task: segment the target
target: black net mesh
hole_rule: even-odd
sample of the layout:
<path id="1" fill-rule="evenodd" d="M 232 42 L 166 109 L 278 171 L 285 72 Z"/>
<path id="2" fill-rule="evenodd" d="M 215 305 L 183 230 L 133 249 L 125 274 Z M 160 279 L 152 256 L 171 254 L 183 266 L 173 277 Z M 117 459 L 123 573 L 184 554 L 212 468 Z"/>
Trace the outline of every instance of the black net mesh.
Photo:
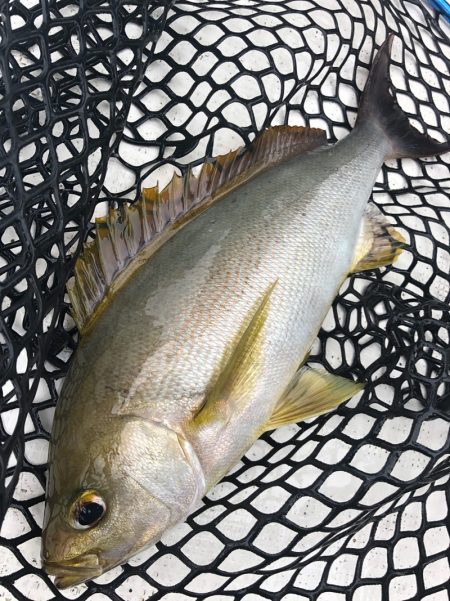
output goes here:
<path id="1" fill-rule="evenodd" d="M 261 439 L 185 523 L 167 534 L 160 544 L 93 582 L 60 592 L 40 569 L 39 554 L 48 437 L 54 406 L 77 337 L 63 290 L 80 248 L 91 229 L 92 216 L 112 204 L 136 199 L 142 186 L 167 182 L 174 169 L 249 142 L 262 127 L 286 122 L 326 128 L 330 142 L 345 136 L 355 122 L 358 98 L 376 49 L 390 30 L 398 33 L 390 68 L 398 100 L 417 127 L 442 140 L 442 132 L 450 131 L 449 23 L 426 3 L 415 0 L 290 0 L 180 1 L 170 10 L 170 2 L 24 0 L 0 3 L 0 370 L 1 514 L 6 513 L 0 535 L 0 599 L 180 600 L 195 599 L 223 600 L 356 601 L 449 600 L 449 547 L 450 311 L 448 304 L 450 293 L 450 158 L 392 161 L 381 172 L 372 198 L 406 237 L 410 245 L 395 267 L 354 276 L 345 283 L 321 331 L 311 359 L 340 374 L 368 381 L 364 393 L 328 415 L 274 431 Z"/>

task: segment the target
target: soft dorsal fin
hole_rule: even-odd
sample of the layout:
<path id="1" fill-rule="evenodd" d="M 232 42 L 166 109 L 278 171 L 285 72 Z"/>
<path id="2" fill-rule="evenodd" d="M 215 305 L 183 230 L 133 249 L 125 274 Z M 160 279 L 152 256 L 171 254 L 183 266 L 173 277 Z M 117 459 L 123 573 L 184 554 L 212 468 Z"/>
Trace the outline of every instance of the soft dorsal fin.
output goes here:
<path id="1" fill-rule="evenodd" d="M 139 201 L 120 210 L 111 209 L 106 217 L 96 221 L 96 239 L 86 245 L 75 266 L 75 279 L 68 289 L 72 305 L 73 316 L 82 335 L 90 329 L 99 313 L 135 270 L 179 229 L 229 192 L 248 181 L 259 173 L 288 159 L 320 147 L 326 143 L 326 133 L 320 129 L 301 127 L 277 126 L 264 131 L 245 149 L 241 148 L 204 163 L 198 176 L 194 176 L 189 167 L 185 176 L 174 175 L 170 183 L 161 191 L 157 187 L 144 189 Z"/>

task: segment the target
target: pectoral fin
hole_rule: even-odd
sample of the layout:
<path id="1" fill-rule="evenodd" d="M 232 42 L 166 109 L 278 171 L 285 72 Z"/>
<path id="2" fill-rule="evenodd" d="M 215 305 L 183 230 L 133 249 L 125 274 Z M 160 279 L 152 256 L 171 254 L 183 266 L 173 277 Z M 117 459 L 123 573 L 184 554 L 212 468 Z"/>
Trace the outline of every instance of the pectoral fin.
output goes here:
<path id="1" fill-rule="evenodd" d="M 328 412 L 360 391 L 364 388 L 364 384 L 355 382 L 339 376 L 332 375 L 325 371 L 312 369 L 308 367 L 303 367 L 296 374 L 282 398 L 280 399 L 270 420 L 264 427 L 264 431 L 272 430 L 281 426 L 298 422 Z"/>
<path id="2" fill-rule="evenodd" d="M 257 376 L 258 362 L 262 339 L 261 333 L 267 318 L 270 299 L 277 282 L 270 285 L 251 313 L 238 336 L 228 357 L 225 361 L 218 377 L 201 408 L 193 419 L 199 425 L 219 419 L 229 412 L 233 410 L 233 404 L 243 397 Z"/>
<path id="3" fill-rule="evenodd" d="M 399 232 L 395 229 L 381 212 L 377 209 L 375 205 L 369 204 L 363 219 L 361 230 L 354 257 L 354 261 L 351 269 L 351 273 L 356 273 L 361 271 L 374 269 L 391 264 L 395 261 L 406 245 L 406 241 Z"/>

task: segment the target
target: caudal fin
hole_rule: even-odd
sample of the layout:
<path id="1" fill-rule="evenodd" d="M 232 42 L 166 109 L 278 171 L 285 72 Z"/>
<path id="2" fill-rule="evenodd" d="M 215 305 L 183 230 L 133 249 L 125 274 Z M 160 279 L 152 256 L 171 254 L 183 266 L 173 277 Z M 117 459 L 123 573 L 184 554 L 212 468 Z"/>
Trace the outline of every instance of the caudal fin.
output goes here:
<path id="1" fill-rule="evenodd" d="M 409 123 L 408 119 L 396 101 L 390 93 L 389 65 L 390 51 L 394 37 L 391 33 L 379 50 L 372 66 L 364 91 L 358 118 L 357 124 L 369 121 L 376 122 L 384 132 L 390 143 L 390 150 L 385 158 L 401 158 L 406 157 L 415 158 L 439 155 L 450 150 L 450 141 L 440 143 L 426 135 L 421 133 Z"/>

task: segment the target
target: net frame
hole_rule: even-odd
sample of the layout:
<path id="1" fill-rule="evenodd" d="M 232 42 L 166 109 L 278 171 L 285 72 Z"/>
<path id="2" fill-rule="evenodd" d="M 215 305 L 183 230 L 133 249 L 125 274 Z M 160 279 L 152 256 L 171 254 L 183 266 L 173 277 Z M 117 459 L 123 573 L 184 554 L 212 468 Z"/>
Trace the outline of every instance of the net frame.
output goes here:
<path id="1" fill-rule="evenodd" d="M 357 92 L 361 88 L 374 52 L 372 32 L 380 44 L 387 29 L 401 32 L 405 45 L 393 59 L 397 97 L 419 127 L 438 137 L 448 128 L 450 116 L 443 91 L 448 83 L 448 23 L 421 2 L 330 2 L 325 11 L 320 2 L 213 2 L 179 2 L 171 12 L 155 55 L 154 44 L 168 14 L 168 3 L 81 2 L 78 13 L 70 2 L 2 3 L 1 74 L 0 166 L 6 185 L 0 199 L 2 313 L 0 322 L 2 372 L 1 438 L 2 510 L 9 506 L 0 543 L 13 556 L 1 583 L 0 598 L 29 599 L 35 585 L 37 598 L 94 598 L 95 592 L 117 600 L 140 594 L 157 599 L 354 599 L 445 598 L 450 578 L 444 579 L 449 546 L 430 546 L 429 537 L 448 541 L 448 223 L 448 162 L 445 157 L 424 162 L 394 161 L 383 168 L 372 198 L 411 241 L 411 248 L 395 268 L 354 276 L 345 284 L 322 329 L 312 359 L 335 372 L 370 380 L 364 395 L 327 416 L 265 435 L 184 525 L 163 539 L 163 544 L 75 593 L 58 593 L 37 566 L 36 547 L 42 515 L 45 455 L 41 442 L 48 438 L 52 410 L 74 341 L 74 331 L 63 290 L 75 258 L 91 228 L 91 215 L 109 205 L 135 199 L 141 186 L 166 179 L 173 170 L 251 140 L 262 127 L 282 122 L 326 126 L 330 142 L 343 137 L 355 121 Z M 285 65 L 302 51 L 286 43 L 286 16 L 295 14 L 306 56 L 311 56 L 310 70 L 290 72 Z M 258 72 L 261 94 L 246 99 L 252 77 L 247 55 L 254 50 L 266 56 L 268 64 Z M 347 487 L 362 479 L 351 499 L 341 500 L 332 474 L 348 475 Z M 360 513 L 362 500 L 381 483 L 392 489 Z M 309 520 L 324 506 L 331 507 L 324 522 L 301 522 L 307 499 Z M 202 563 L 202 546 L 219 551 L 211 563 Z M 410 463 L 399 461 L 406 456 L 420 462 L 416 476 L 409 479 Z M 369 452 L 374 454 L 372 470 L 387 456 L 381 469 L 367 474 Z M 207 47 L 212 56 L 203 58 L 204 74 L 196 62 Z M 205 80 L 211 85 L 205 99 L 197 89 Z M 273 540 L 286 540 L 291 539 L 274 554 Z M 368 567 L 371 561 L 388 567 L 385 572 Z M 136 147 L 147 160 L 136 163 Z M 248 44 L 233 52 L 240 38 Z M 184 103 L 193 117 L 184 120 Z M 250 554 L 263 560 L 252 566 Z M 182 74 L 175 86 L 171 73 Z M 415 548 L 419 548 L 419 563 L 414 564 Z M 339 471 L 330 459 L 339 456 Z M 415 54 L 422 69 L 414 71 Z M 430 449 L 430 438 L 441 445 Z M 430 108 L 431 97 L 440 110 Z M 206 125 L 198 117 L 206 112 Z M 157 575 L 165 571 L 173 580 Z"/>

